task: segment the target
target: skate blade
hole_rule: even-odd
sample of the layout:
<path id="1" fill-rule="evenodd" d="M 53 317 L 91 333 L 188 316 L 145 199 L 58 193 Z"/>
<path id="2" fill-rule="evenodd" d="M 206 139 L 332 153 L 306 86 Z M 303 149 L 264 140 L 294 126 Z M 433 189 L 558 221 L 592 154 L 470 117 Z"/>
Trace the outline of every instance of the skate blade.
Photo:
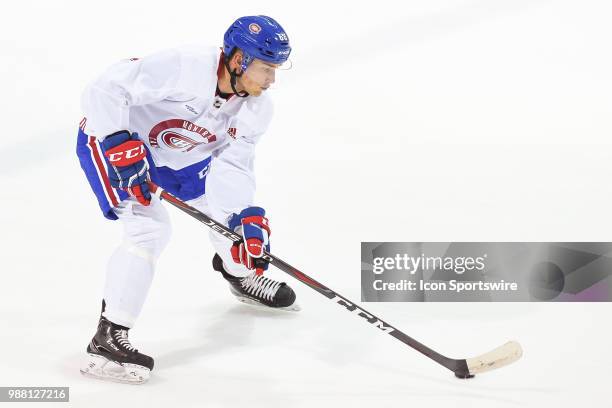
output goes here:
<path id="1" fill-rule="evenodd" d="M 295 301 L 292 305 L 285 307 L 274 307 L 268 306 L 250 298 L 234 294 L 237 300 L 242 303 L 250 305 L 263 310 L 276 310 L 290 312 L 298 312 L 302 309 Z"/>
<path id="2" fill-rule="evenodd" d="M 98 355 L 88 353 L 87 359 L 80 371 L 84 376 L 103 380 L 128 384 L 142 384 L 148 381 L 150 377 L 150 370 L 146 367 L 134 364 L 124 363 L 119 363 Z"/>

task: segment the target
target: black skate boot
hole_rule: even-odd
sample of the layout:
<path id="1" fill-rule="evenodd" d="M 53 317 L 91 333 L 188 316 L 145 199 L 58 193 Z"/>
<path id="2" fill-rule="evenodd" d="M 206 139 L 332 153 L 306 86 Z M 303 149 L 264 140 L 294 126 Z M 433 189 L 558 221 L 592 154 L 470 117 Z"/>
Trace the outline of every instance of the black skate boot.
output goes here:
<path id="1" fill-rule="evenodd" d="M 278 282 L 263 276 L 256 275 L 255 272 L 243 278 L 233 276 L 226 272 L 223 266 L 222 258 L 217 253 L 213 258 L 213 269 L 221 273 L 224 278 L 230 283 L 230 290 L 236 297 L 241 302 L 254 305 L 258 305 L 281 310 L 294 311 L 299 311 L 300 307 L 295 303 L 296 297 L 295 293 L 285 282 Z"/>
<path id="2" fill-rule="evenodd" d="M 132 384 L 142 384 L 148 380 L 155 361 L 151 357 L 138 352 L 130 343 L 128 339 L 128 328 L 113 323 L 101 315 L 96 333 L 87 347 L 87 362 L 80 371 L 84 375 L 101 379 Z"/>

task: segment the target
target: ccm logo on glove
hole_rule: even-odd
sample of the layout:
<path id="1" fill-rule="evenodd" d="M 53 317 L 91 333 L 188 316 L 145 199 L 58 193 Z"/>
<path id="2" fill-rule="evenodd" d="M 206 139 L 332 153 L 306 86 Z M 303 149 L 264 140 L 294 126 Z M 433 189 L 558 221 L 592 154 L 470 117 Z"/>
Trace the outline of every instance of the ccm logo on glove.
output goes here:
<path id="1" fill-rule="evenodd" d="M 146 151 L 143 142 L 139 140 L 130 140 L 107 151 L 105 154 L 113 165 L 120 166 L 125 166 L 133 164 L 143 159 L 146 155 Z"/>

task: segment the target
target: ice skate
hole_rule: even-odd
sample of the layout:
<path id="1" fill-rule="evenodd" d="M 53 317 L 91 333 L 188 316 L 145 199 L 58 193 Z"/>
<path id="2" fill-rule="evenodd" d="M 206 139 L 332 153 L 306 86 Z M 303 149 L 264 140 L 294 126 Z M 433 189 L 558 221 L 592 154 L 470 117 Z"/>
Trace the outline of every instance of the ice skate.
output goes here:
<path id="1" fill-rule="evenodd" d="M 96 333 L 87 347 L 87 359 L 80 371 L 85 376 L 106 380 L 130 384 L 141 384 L 146 382 L 149 378 L 154 365 L 153 358 L 138 352 L 130 343 L 128 339 L 128 328 L 113 323 L 101 316 Z"/>
<path id="2" fill-rule="evenodd" d="M 220 273 L 230 283 L 230 291 L 240 302 L 269 309 L 273 309 L 296 312 L 302 309 L 295 303 L 296 297 L 295 292 L 286 283 L 273 280 L 262 275 L 258 276 L 255 272 L 243 278 L 232 276 L 225 271 L 221 257 L 216 253 L 213 259 L 213 268 Z"/>

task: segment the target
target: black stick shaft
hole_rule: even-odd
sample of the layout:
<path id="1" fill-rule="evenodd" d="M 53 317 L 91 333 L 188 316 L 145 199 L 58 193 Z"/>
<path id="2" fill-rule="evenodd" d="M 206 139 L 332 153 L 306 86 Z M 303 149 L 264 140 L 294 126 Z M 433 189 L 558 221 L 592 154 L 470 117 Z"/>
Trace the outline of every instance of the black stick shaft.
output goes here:
<path id="1" fill-rule="evenodd" d="M 353 302 L 324 285 L 272 254 L 265 252 L 263 258 L 279 269 L 305 284 L 346 309 L 350 312 L 364 319 L 377 328 L 416 350 L 450 370 L 456 373 L 469 373 L 466 360 L 456 360 L 444 356 L 407 335 L 393 326 L 357 305 Z M 165 200 L 182 211 L 188 214 L 227 238 L 235 242 L 242 241 L 242 236 L 233 232 L 223 225 L 195 208 L 180 200 L 153 183 L 149 182 L 150 189 L 153 194 Z"/>

